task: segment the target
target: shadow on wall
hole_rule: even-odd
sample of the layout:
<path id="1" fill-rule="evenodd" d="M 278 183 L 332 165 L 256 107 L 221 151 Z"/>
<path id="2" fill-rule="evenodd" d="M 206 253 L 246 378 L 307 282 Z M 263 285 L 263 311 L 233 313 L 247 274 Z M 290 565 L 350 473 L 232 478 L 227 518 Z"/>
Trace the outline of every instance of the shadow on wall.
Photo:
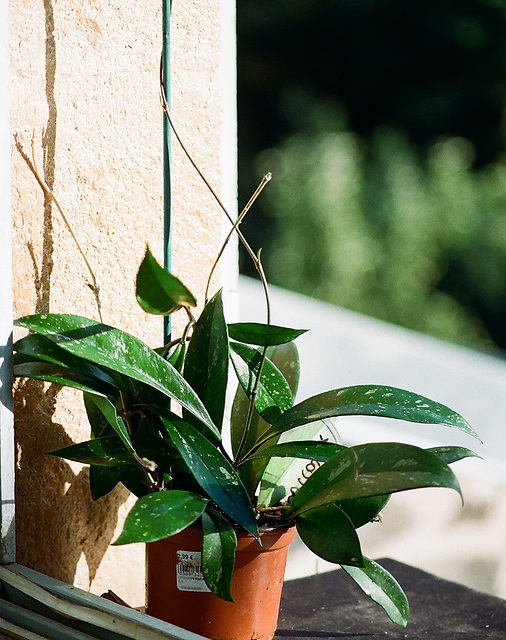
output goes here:
<path id="1" fill-rule="evenodd" d="M 90 495 L 88 469 L 83 469 L 75 473 L 70 465 L 62 460 L 44 454 L 50 451 L 70 445 L 72 441 L 62 425 L 54 420 L 56 403 L 61 387 L 28 380 L 16 384 L 14 395 L 15 432 L 17 449 L 16 472 L 16 528 L 17 562 L 69 583 L 74 582 L 80 559 L 84 556 L 88 568 L 90 585 L 113 538 L 118 518 L 110 518 L 126 500 L 129 494 L 127 490 L 119 488 L 97 502 L 93 502 Z M 45 92 L 48 109 L 48 116 L 42 139 L 43 157 L 43 177 L 49 189 L 53 189 L 55 179 L 57 126 L 58 111 L 55 96 L 55 85 L 57 58 L 53 4 L 51 0 L 44 0 L 45 20 Z M 45 193 L 43 207 L 44 229 L 42 243 L 42 260 L 39 266 L 32 245 L 27 245 L 33 264 L 33 279 L 36 298 L 35 313 L 49 312 L 53 260 L 53 211 L 50 197 Z M 17 143 L 17 149 L 32 172 L 36 175 L 31 160 Z"/>
<path id="2" fill-rule="evenodd" d="M 88 469 L 82 469 L 76 474 L 67 462 L 44 454 L 49 451 L 70 445 L 72 441 L 61 424 L 56 423 L 52 417 L 60 388 L 55 385 L 45 388 L 44 383 L 28 380 L 18 385 L 15 394 L 16 437 L 17 451 L 16 478 L 16 508 L 17 562 L 69 583 L 73 583 L 79 561 L 83 555 L 88 568 L 90 585 L 113 538 L 118 518 L 111 518 L 128 496 L 128 490 L 118 488 L 98 502 L 93 502 L 90 495 Z"/>

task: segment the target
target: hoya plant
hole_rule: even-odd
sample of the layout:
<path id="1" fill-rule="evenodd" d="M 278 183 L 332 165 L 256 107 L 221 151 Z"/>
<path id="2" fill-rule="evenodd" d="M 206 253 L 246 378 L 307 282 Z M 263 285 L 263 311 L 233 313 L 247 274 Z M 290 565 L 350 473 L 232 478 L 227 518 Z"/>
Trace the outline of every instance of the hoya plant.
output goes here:
<path id="1" fill-rule="evenodd" d="M 469 449 L 453 446 L 425 449 L 402 443 L 370 443 L 346 446 L 331 439 L 325 425 L 345 415 L 381 416 L 414 422 L 447 425 L 478 437 L 465 419 L 447 407 L 406 390 L 378 385 L 361 385 L 335 389 L 295 402 L 300 365 L 294 341 L 304 330 L 254 323 L 226 323 L 221 291 L 206 301 L 197 320 L 194 316 L 196 299 L 186 286 L 157 263 L 148 248 L 137 275 L 136 298 L 146 313 L 169 315 L 181 309 L 188 319 L 183 333 L 155 350 L 133 335 L 89 318 L 60 314 L 38 314 L 17 319 L 16 324 L 30 331 L 15 343 L 14 374 L 82 390 L 91 429 L 90 440 L 56 451 L 52 454 L 90 465 L 90 488 L 96 501 L 122 483 L 138 498 L 126 520 L 123 531 L 114 544 L 157 541 L 173 535 L 192 525 L 202 527 L 203 576 L 212 593 L 231 601 L 230 583 L 234 565 L 237 531 L 245 530 L 258 540 L 261 527 L 295 526 L 303 542 L 317 555 L 340 566 L 399 626 L 408 623 L 408 603 L 403 590 L 386 570 L 362 554 L 357 529 L 376 518 L 393 493 L 421 487 L 448 487 L 460 493 L 459 483 L 448 465 L 473 454 Z M 237 389 L 230 411 L 226 411 L 227 388 L 235 376 Z"/>

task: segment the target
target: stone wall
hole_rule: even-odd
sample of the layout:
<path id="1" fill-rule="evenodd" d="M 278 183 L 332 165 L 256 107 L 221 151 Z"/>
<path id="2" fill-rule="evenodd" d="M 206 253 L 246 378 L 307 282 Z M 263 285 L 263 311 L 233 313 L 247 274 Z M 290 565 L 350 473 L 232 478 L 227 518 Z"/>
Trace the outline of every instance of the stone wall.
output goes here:
<path id="1" fill-rule="evenodd" d="M 10 0 L 10 31 L 13 235 L 13 285 L 15 317 L 37 312 L 73 313 L 98 318 L 88 268 L 53 201 L 45 195 L 35 175 L 37 170 L 59 202 L 100 284 L 103 321 L 131 332 L 155 346 L 162 340 L 161 321 L 142 313 L 135 300 L 134 279 L 147 242 L 160 261 L 162 257 L 163 219 L 162 206 L 162 120 L 158 82 L 162 24 L 160 1 L 108 0 L 98 3 L 93 0 Z M 95 503 L 90 500 L 86 468 L 48 457 L 43 453 L 89 437 L 79 393 L 35 381 L 21 381 L 15 387 L 17 561 L 95 593 L 111 589 L 134 606 L 142 603 L 144 583 L 142 546 L 110 547 L 130 506 L 126 491 L 120 489 Z M 234 0 L 173 0 L 171 86 L 173 116 L 187 148 L 230 207 L 235 210 Z M 201 299 L 205 275 L 228 228 L 222 214 L 174 142 L 173 165 L 173 269 Z M 230 291 L 235 286 L 236 265 L 233 250 L 218 277 Z"/>

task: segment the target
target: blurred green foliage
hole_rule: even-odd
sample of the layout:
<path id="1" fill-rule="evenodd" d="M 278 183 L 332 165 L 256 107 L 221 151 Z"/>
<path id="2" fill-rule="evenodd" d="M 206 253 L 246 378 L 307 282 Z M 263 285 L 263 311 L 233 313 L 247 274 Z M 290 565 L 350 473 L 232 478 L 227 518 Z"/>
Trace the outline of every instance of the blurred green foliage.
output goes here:
<path id="1" fill-rule="evenodd" d="M 240 191 L 244 201 L 264 171 L 271 170 L 275 178 L 243 225 L 248 236 L 264 247 L 263 258 L 271 282 L 374 316 L 453 341 L 476 346 L 506 346 L 506 180 L 504 120 L 506 97 L 506 3 L 489 0 L 296 0 L 286 1 L 242 0 L 238 5 L 239 69 Z"/>
<path id="2" fill-rule="evenodd" d="M 478 306 L 495 320 L 496 309 L 506 309 L 506 166 L 497 164 L 478 174 L 471 172 L 472 147 L 463 138 L 450 138 L 433 145 L 424 169 L 404 137 L 397 133 L 381 132 L 373 139 L 370 157 L 365 160 L 358 135 L 348 132 L 327 132 L 316 135 L 295 134 L 277 148 L 262 154 L 258 162 L 272 168 L 277 178 L 265 193 L 266 207 L 275 220 L 275 237 L 267 256 L 266 270 L 270 281 L 311 296 L 459 343 L 488 346 L 506 341 L 505 327 L 499 324 L 494 334 L 477 310 Z"/>

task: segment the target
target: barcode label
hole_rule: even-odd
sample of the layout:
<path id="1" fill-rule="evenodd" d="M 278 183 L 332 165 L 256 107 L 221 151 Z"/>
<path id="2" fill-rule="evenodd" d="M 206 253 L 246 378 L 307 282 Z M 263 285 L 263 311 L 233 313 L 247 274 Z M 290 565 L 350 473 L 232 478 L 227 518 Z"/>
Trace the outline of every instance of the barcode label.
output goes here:
<path id="1" fill-rule="evenodd" d="M 178 550 L 177 555 L 176 574 L 177 588 L 182 591 L 205 592 L 210 591 L 205 582 L 202 571 L 201 560 L 201 552 Z"/>

